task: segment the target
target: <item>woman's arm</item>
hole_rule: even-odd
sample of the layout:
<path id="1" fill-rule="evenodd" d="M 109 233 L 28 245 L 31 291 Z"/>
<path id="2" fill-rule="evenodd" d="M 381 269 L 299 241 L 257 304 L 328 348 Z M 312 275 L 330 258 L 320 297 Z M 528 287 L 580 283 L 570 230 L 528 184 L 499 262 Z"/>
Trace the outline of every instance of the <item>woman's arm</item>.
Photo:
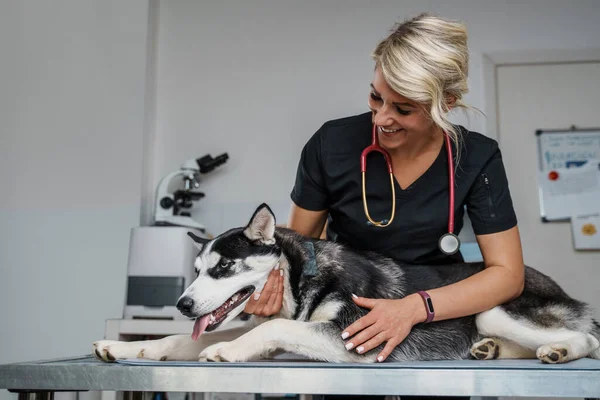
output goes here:
<path id="1" fill-rule="evenodd" d="M 524 285 L 524 267 L 518 228 L 514 227 L 503 232 L 478 236 L 477 239 L 485 261 L 485 269 L 479 273 L 454 284 L 428 291 L 434 306 L 436 321 L 471 315 L 490 309 L 520 295 Z M 378 355 L 376 359 L 380 362 L 386 359 L 394 348 L 405 339 L 414 325 L 425 321 L 427 314 L 423 300 L 419 294 L 413 294 L 399 300 L 373 299 L 358 297 L 353 298 L 356 304 L 372 311 L 346 328 L 342 334 L 342 339 L 347 339 L 345 348 L 362 353 L 368 351 L 387 341 L 383 350 Z"/>
<path id="2" fill-rule="evenodd" d="M 292 203 L 287 227 L 301 234 L 309 237 L 318 238 L 322 237 L 322 233 L 325 226 L 328 214 L 328 210 L 316 211 L 312 211 L 301 208 L 294 203 Z"/>
<path id="3" fill-rule="evenodd" d="M 477 236 L 477 240 L 484 259 L 485 269 L 481 272 L 454 284 L 428 291 L 433 303 L 435 312 L 435 320 L 445 320 L 475 314 L 492 308 L 517 297 L 522 293 L 524 282 L 524 265 L 520 237 L 517 226 L 506 231 L 497 233 Z M 413 302 L 416 308 L 418 323 L 426 320 L 426 314 L 422 298 L 418 295 L 414 295 Z"/>

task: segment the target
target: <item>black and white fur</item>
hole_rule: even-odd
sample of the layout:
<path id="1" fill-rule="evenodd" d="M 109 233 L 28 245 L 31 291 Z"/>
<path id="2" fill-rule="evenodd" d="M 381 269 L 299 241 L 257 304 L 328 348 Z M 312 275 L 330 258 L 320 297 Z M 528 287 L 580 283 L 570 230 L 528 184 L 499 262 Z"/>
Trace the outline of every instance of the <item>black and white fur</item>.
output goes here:
<path id="1" fill-rule="evenodd" d="M 247 361 L 270 357 L 281 351 L 293 353 L 312 359 L 330 362 L 375 362 L 380 347 L 364 354 L 346 350 L 341 334 L 344 329 L 369 311 L 354 304 L 351 294 L 371 298 L 398 299 L 420 290 L 428 290 L 457 282 L 483 270 L 482 262 L 441 266 L 406 266 L 375 253 L 359 252 L 333 242 L 306 238 L 291 230 L 275 227 L 275 218 L 268 206 L 263 204 L 255 212 L 247 226 L 230 230 L 210 241 L 191 236 L 203 247 L 194 264 L 199 276 L 179 299 L 178 306 L 185 316 L 195 318 L 211 313 L 225 302 L 233 305 L 223 321 L 208 326 L 207 331 L 213 330 L 240 314 L 254 289 L 263 287 L 271 270 L 279 267 L 284 277 L 284 293 L 282 309 L 278 315 L 269 319 L 253 317 L 258 324 L 232 341 L 213 344 L 208 347 L 202 337 L 195 342 L 189 335 L 176 335 L 153 341 L 135 342 L 98 341 L 93 344 L 93 353 L 104 361 L 138 357 L 158 360 Z M 569 297 L 551 278 L 527 266 L 525 273 L 525 289 L 519 298 L 474 316 L 416 325 L 406 339 L 392 352 L 386 361 L 461 359 L 472 357 L 480 359 L 509 358 L 537 358 L 546 363 L 561 363 L 585 357 L 600 358 L 600 326 L 592 317 L 592 312 L 586 304 Z M 307 276 L 305 269 L 310 252 L 304 244 L 309 241 L 313 243 L 317 267 L 317 275 Z"/>

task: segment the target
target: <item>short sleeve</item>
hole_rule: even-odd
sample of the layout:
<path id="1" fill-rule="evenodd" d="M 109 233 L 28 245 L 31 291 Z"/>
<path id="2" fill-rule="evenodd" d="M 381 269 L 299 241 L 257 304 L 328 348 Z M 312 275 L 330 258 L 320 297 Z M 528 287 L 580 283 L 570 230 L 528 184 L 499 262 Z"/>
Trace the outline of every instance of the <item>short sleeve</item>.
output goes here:
<path id="1" fill-rule="evenodd" d="M 483 167 L 474 182 L 466 201 L 467 211 L 475 234 L 488 234 L 500 232 L 514 227 L 517 223 L 517 219 L 510 193 L 508 180 L 506 174 L 502 158 L 501 152 L 496 143 L 494 143 L 491 157 Z"/>
<path id="2" fill-rule="evenodd" d="M 291 193 L 291 198 L 295 204 L 302 208 L 313 211 L 320 211 L 328 208 L 328 198 L 323 171 L 323 156 L 322 141 L 323 127 L 311 137 L 302 150 L 297 169 L 295 183 Z"/>

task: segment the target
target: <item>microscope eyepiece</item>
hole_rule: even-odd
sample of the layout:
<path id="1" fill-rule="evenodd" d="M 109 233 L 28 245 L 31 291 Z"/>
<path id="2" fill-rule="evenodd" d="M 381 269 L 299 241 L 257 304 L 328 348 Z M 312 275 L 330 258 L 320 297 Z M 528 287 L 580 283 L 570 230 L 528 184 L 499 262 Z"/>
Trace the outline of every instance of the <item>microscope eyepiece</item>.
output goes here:
<path id="1" fill-rule="evenodd" d="M 229 158 L 227 153 L 223 153 L 215 158 L 209 155 L 206 155 L 196 160 L 198 164 L 201 173 L 206 173 L 210 172 L 217 167 L 225 163 Z"/>

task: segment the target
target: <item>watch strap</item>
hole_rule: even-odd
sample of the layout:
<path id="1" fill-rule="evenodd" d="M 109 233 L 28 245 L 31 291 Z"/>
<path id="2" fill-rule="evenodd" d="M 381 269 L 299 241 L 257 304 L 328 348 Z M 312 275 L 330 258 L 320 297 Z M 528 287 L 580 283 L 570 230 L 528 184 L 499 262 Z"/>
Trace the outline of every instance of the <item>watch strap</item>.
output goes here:
<path id="1" fill-rule="evenodd" d="M 417 293 L 421 296 L 424 302 L 425 307 L 427 314 L 427 318 L 425 322 L 427 323 L 432 322 L 435 316 L 435 313 L 431 297 L 430 296 L 426 291 L 418 291 Z"/>

